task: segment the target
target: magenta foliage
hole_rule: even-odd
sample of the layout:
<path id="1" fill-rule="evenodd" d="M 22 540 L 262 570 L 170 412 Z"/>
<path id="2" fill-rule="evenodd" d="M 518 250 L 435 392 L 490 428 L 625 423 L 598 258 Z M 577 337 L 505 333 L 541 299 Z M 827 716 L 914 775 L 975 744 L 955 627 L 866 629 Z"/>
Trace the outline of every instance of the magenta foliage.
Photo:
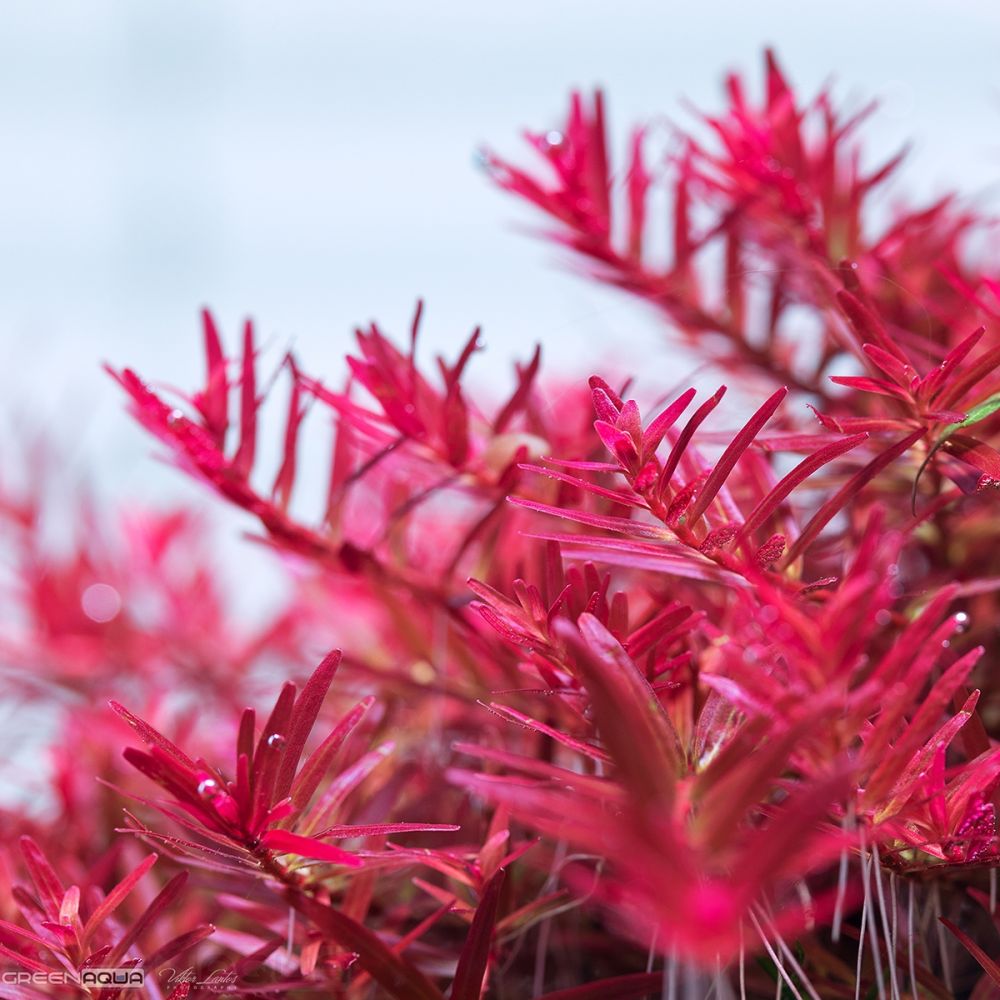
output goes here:
<path id="1" fill-rule="evenodd" d="M 996 980 L 1000 687 L 996 679 L 1000 533 L 993 488 L 1000 483 L 1000 281 L 973 251 L 989 224 L 955 196 L 886 212 L 879 201 L 901 162 L 867 167 L 860 134 L 870 109 L 844 116 L 828 90 L 802 104 L 769 53 L 761 100 L 730 76 L 725 107 L 675 139 L 665 163 L 650 163 L 648 128 L 634 130 L 621 166 L 612 158 L 603 96 L 573 95 L 564 129 L 527 136 L 540 165 L 528 169 L 488 152 L 491 179 L 547 216 L 555 239 L 598 277 L 656 306 L 673 341 L 682 341 L 726 383 L 711 393 L 605 376 L 547 379 L 537 350 L 495 398 L 470 383 L 480 332 L 430 367 L 418 357 L 421 306 L 403 348 L 375 325 L 361 331 L 342 378 L 325 382 L 288 354 L 269 376 L 250 322 L 233 352 L 211 314 L 203 315 L 205 381 L 186 397 L 158 391 L 128 368 L 112 370 L 133 414 L 177 464 L 254 521 L 290 596 L 270 620 L 236 624 L 199 517 L 189 510 L 112 515 L 81 499 L 75 539 L 60 551 L 43 538 L 47 490 L 4 488 L 0 510 L 12 560 L 12 614 L 0 638 L 23 704 L 62 712 L 38 804 L 3 811 L 4 833 L 24 846 L 1 854 L 0 953 L 21 972 L 11 997 L 60 995 L 43 974 L 101 964 L 159 975 L 179 954 L 199 975 L 149 986 L 149 996 L 217 996 L 221 974 L 234 994 L 364 998 L 639 997 L 666 990 L 760 997 L 986 997 Z M 328 432 L 322 496 L 303 497 L 301 440 Z M 275 385 L 284 389 L 277 468 L 264 468 L 261 445 Z M 649 246 L 654 226 L 673 233 L 666 260 Z M 261 725 L 253 707 L 278 688 Z"/>

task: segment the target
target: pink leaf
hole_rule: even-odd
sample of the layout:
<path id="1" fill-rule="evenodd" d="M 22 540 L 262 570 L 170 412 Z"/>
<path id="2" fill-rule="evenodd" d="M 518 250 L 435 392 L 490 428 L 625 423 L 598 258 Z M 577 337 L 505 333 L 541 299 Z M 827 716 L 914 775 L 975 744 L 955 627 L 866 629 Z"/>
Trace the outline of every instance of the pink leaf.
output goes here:
<path id="1" fill-rule="evenodd" d="M 650 423 L 643 435 L 642 444 L 644 455 L 648 457 L 654 454 L 664 435 L 676 422 L 694 397 L 696 393 L 695 388 L 690 388 L 667 407 Z"/>
<path id="2" fill-rule="evenodd" d="M 329 862 L 350 867 L 361 867 L 364 862 L 358 856 L 312 838 L 302 836 L 283 830 L 269 830 L 261 840 L 264 845 L 275 852 L 296 854 L 300 856 Z"/>
<path id="3" fill-rule="evenodd" d="M 903 454 L 927 433 L 925 428 L 920 428 L 897 442 L 874 459 L 850 478 L 832 497 L 823 503 L 804 528 L 801 534 L 794 542 L 786 557 L 786 564 L 791 564 L 808 548 L 828 523 L 873 479 L 885 468 Z"/>
<path id="4" fill-rule="evenodd" d="M 712 411 L 717 407 L 727 390 L 726 386 L 720 386 L 713 396 L 699 407 L 689 420 L 678 437 L 671 451 L 660 475 L 656 492 L 661 495 L 671 480 L 674 472 L 696 430 Z"/>
<path id="5" fill-rule="evenodd" d="M 232 462 L 232 466 L 235 474 L 244 477 L 248 477 L 255 461 L 258 401 L 256 397 L 256 382 L 253 331 L 252 322 L 247 320 L 244 330 L 242 372 L 240 383 L 240 437 L 238 447 Z"/>
<path id="6" fill-rule="evenodd" d="M 65 889 L 43 853 L 36 843 L 29 836 L 21 836 L 20 841 L 21 850 L 41 901 L 49 918 L 57 921 Z"/>
<path id="7" fill-rule="evenodd" d="M 621 517 L 595 514 L 575 509 L 557 507 L 521 497 L 511 497 L 510 502 L 515 505 L 591 527 L 618 532 L 642 538 L 666 539 L 670 535 L 662 525 L 646 523 Z M 586 540 L 586 536 L 581 536 L 581 541 Z"/>
<path id="8" fill-rule="evenodd" d="M 736 436 L 715 465 L 705 484 L 700 491 L 688 516 L 688 523 L 693 525 L 703 514 L 720 490 L 739 459 L 750 445 L 758 433 L 774 413 L 787 394 L 787 388 L 781 388 L 772 395 L 756 412 Z"/>
<path id="9" fill-rule="evenodd" d="M 418 968 L 393 952 L 376 934 L 338 910 L 298 893 L 292 893 L 289 897 L 291 903 L 326 937 L 356 953 L 361 966 L 382 988 L 388 996 L 400 1000 L 444 1000 L 443 995 Z"/>
<path id="10" fill-rule="evenodd" d="M 179 748 L 147 723 L 135 716 L 116 701 L 110 701 L 110 706 L 114 711 L 133 727 L 144 742 L 158 747 L 171 759 L 178 763 L 183 768 L 193 773 L 198 770 L 197 765 Z"/>
<path id="11" fill-rule="evenodd" d="M 331 763 L 345 740 L 359 723 L 375 702 L 374 697 L 369 696 L 356 705 L 338 724 L 322 743 L 310 756 L 294 780 L 291 789 L 291 796 L 296 807 L 301 809 L 305 807 L 323 779 Z"/>
<path id="12" fill-rule="evenodd" d="M 501 893 L 505 878 L 505 869 L 499 868 L 485 887 L 476 910 L 474 918 L 461 953 L 448 1000 L 480 1000 L 488 964 Z"/>
<path id="13" fill-rule="evenodd" d="M 868 438 L 868 434 L 857 434 L 829 444 L 801 462 L 784 477 L 757 505 L 747 519 L 743 528 L 743 534 L 749 535 L 767 520 L 790 493 L 802 482 L 826 464 L 856 447 Z"/>
<path id="14" fill-rule="evenodd" d="M 288 727 L 282 759 L 274 787 L 274 796 L 280 800 L 289 794 L 299 761 L 309 735 L 312 730 L 342 657 L 340 650 L 332 650 L 322 661 L 313 673 L 295 702 Z"/>
<path id="15" fill-rule="evenodd" d="M 677 732 L 646 679 L 614 637 L 591 614 L 582 614 L 578 623 L 582 645 L 570 628 L 563 629 L 566 639 L 575 639 L 578 651 L 575 665 L 590 695 L 602 740 L 621 772 L 624 780 L 641 801 L 664 803 L 672 800 L 675 782 L 683 768 L 684 754 Z"/>
<path id="16" fill-rule="evenodd" d="M 97 930 L 125 899 L 156 862 L 158 856 L 154 852 L 145 858 L 129 875 L 115 886 L 94 910 L 88 919 L 83 929 L 83 943 L 86 944 Z"/>

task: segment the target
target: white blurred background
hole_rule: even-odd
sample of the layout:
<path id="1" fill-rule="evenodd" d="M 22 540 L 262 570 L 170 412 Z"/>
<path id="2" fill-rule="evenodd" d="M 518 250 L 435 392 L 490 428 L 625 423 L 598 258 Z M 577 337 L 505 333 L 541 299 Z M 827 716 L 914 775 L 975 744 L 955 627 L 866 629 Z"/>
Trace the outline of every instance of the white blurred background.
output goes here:
<path id="1" fill-rule="evenodd" d="M 626 339 L 656 345 L 656 323 L 644 310 L 562 272 L 552 250 L 513 231 L 532 216 L 492 189 L 472 160 L 482 142 L 521 155 L 520 127 L 557 127 L 571 85 L 607 87 L 614 134 L 662 113 L 684 121 L 683 96 L 702 108 L 718 107 L 723 70 L 739 67 L 759 85 L 762 46 L 773 43 L 799 92 L 808 97 L 831 75 L 854 105 L 879 94 L 886 102 L 870 133 L 878 152 L 890 153 L 908 136 L 917 144 L 907 171 L 910 188 L 929 194 L 954 184 L 987 200 L 1000 165 L 996 71 L 1000 7 L 970 0 L 805 4 L 798 2 L 510 0 L 506 3 L 302 0 L 266 4 L 244 0 L 7 0 L 0 12 L 0 389 L 4 411 L 48 422 L 111 494 L 149 499 L 186 490 L 179 475 L 156 471 L 149 440 L 121 415 L 121 398 L 99 363 L 131 364 L 146 376 L 190 388 L 202 374 L 197 309 L 210 304 L 232 339 L 244 314 L 253 314 L 276 355 L 292 344 L 311 373 L 336 377 L 354 324 L 375 318 L 402 335 L 417 295 L 426 297 L 425 347 L 454 347 L 479 322 L 491 351 L 476 361 L 478 376 L 490 381 L 541 338 L 550 368 L 612 353 Z"/>

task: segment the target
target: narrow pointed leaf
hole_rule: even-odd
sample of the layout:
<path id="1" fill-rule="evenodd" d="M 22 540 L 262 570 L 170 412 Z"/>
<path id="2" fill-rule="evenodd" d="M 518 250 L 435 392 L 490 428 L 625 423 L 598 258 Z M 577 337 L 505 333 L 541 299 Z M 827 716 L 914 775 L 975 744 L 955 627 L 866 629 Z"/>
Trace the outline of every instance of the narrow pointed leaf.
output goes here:
<path id="1" fill-rule="evenodd" d="M 277 799 L 285 798 L 289 794 L 302 753 L 309 735 L 312 730 L 342 657 L 341 650 L 332 650 L 323 660 L 316 669 L 295 701 L 289 725 L 283 754 L 274 788 L 274 794 Z"/>
<path id="2" fill-rule="evenodd" d="M 1000 987 L 1000 965 L 985 952 L 970 936 L 945 917 L 938 918 L 976 960 L 996 986 Z"/>
<path id="3" fill-rule="evenodd" d="M 448 1000 L 479 1000 L 488 964 L 501 893 L 505 878 L 505 869 L 499 868 L 486 885 L 476 910 L 474 918 L 461 953 Z"/>
<path id="4" fill-rule="evenodd" d="M 801 462 L 784 477 L 758 504 L 747 519 L 743 527 L 743 533 L 748 536 L 759 527 L 776 511 L 778 507 L 797 486 L 823 466 L 856 447 L 869 438 L 867 433 L 861 433 L 829 444 Z"/>
<path id="5" fill-rule="evenodd" d="M 131 923 L 122 939 L 114 947 L 108 957 L 110 962 L 117 963 L 123 958 L 133 944 L 147 928 L 154 925 L 163 913 L 181 893 L 189 877 L 185 870 L 172 877 L 149 904 L 138 919 Z"/>
<path id="6" fill-rule="evenodd" d="M 197 765 L 179 748 L 147 723 L 135 716 L 116 701 L 110 701 L 110 707 L 131 726 L 145 742 L 158 747 L 171 758 L 191 772 L 197 772 Z"/>
<path id="7" fill-rule="evenodd" d="M 176 956 L 183 953 L 214 933 L 215 929 L 213 925 L 202 925 L 173 939 L 162 946 L 144 960 L 143 967 L 148 970 L 154 970 Z"/>
<path id="8" fill-rule="evenodd" d="M 946 384 L 935 403 L 939 408 L 950 408 L 956 406 L 965 394 L 969 392 L 981 381 L 996 370 L 1000 364 L 1000 344 L 987 352 L 970 365 L 968 369 L 955 376 L 953 380 Z"/>
<path id="9" fill-rule="evenodd" d="M 338 724 L 330 734 L 308 759 L 294 780 L 291 789 L 291 795 L 296 808 L 302 809 L 306 806 L 325 775 L 333 759 L 346 739 L 375 702 L 374 697 L 369 696 L 356 705 Z"/>
<path id="10" fill-rule="evenodd" d="M 21 850 L 40 899 L 50 919 L 57 920 L 65 890 L 60 880 L 37 844 L 29 836 L 22 836 L 20 840 Z"/>
<path id="11" fill-rule="evenodd" d="M 244 331 L 242 373 L 240 381 L 240 435 L 238 447 L 232 463 L 235 473 L 244 477 L 248 476 L 253 468 L 256 452 L 257 418 L 258 401 L 256 397 L 256 378 L 253 333 L 253 324 L 248 319 Z"/>
<path id="12" fill-rule="evenodd" d="M 325 861 L 350 867 L 361 867 L 364 862 L 360 857 L 310 837 L 306 837 L 282 830 L 269 830 L 262 839 L 264 845 L 277 853 L 298 855 L 302 857 Z"/>
<path id="13" fill-rule="evenodd" d="M 661 472 L 657 485 L 657 493 L 662 495 L 663 491 L 670 482 L 675 471 L 695 432 L 712 411 L 718 406 L 727 391 L 727 387 L 723 385 L 704 403 L 699 407 L 688 421 L 675 442 Z"/>
<path id="14" fill-rule="evenodd" d="M 643 435 L 642 444 L 646 457 L 650 457 L 656 450 L 665 434 L 676 422 L 694 397 L 697 391 L 693 388 L 689 388 L 657 416 L 649 425 Z"/>
<path id="15" fill-rule="evenodd" d="M 298 892 L 289 893 L 289 899 L 293 906 L 306 917 L 314 927 L 329 939 L 357 954 L 360 965 L 382 988 L 387 996 L 400 1000 L 444 1000 L 443 995 L 419 969 L 394 952 L 376 935 L 361 924 L 335 909 L 318 902 Z"/>
<path id="16" fill-rule="evenodd" d="M 687 518 L 689 525 L 697 522 L 724 484 L 737 462 L 776 410 L 787 394 L 787 388 L 782 387 L 771 396 L 756 412 L 736 436 L 717 462 L 708 479 L 699 492 Z"/>
<path id="17" fill-rule="evenodd" d="M 510 502 L 514 505 L 588 526 L 622 533 L 642 538 L 655 538 L 664 539 L 669 537 L 669 533 L 661 524 L 651 524 L 616 516 L 594 514 L 581 510 L 558 507 L 521 497 L 511 497 Z M 581 536 L 581 541 L 586 540 L 586 536 Z"/>
<path id="18" fill-rule="evenodd" d="M 785 564 L 790 565 L 807 549 L 830 521 L 876 476 L 917 442 L 927 432 L 923 427 L 898 441 L 856 473 L 828 500 L 823 504 L 806 525 L 802 532 L 792 545 L 785 559 Z"/>
<path id="19" fill-rule="evenodd" d="M 579 654 L 576 665 L 590 694 L 602 740 L 621 772 L 625 783 L 641 801 L 665 803 L 673 799 L 675 781 L 681 772 L 684 755 L 677 732 L 645 677 L 613 636 L 591 614 L 582 614 L 578 623 L 582 642 L 567 629 L 564 637 L 575 640 Z"/>
<path id="20" fill-rule="evenodd" d="M 125 899 L 156 862 L 158 856 L 154 852 L 145 858 L 129 875 L 115 886 L 94 910 L 84 926 L 83 933 L 83 940 L 85 944 L 103 923 Z"/>

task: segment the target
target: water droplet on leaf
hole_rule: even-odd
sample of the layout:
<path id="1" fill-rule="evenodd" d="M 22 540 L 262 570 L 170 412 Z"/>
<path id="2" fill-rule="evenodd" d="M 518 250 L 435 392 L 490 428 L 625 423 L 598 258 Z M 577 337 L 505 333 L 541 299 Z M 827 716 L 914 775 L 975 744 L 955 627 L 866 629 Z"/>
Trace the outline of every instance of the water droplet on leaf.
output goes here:
<path id="1" fill-rule="evenodd" d="M 208 778 L 200 782 L 197 789 L 199 796 L 206 798 L 214 796 L 218 790 L 218 784 L 214 779 Z"/>
<path id="2" fill-rule="evenodd" d="M 285 737 L 278 733 L 272 733 L 267 740 L 267 746 L 274 748 L 279 748 L 285 745 Z"/>

